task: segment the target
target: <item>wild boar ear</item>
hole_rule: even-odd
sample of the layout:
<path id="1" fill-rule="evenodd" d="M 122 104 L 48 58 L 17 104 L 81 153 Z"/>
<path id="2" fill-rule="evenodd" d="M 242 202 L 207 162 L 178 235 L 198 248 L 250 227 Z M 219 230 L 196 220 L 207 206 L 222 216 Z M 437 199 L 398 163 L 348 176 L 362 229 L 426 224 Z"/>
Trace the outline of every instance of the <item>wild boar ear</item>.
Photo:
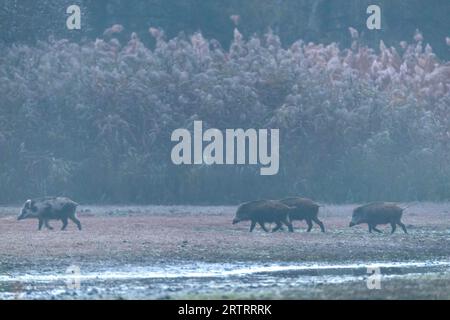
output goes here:
<path id="1" fill-rule="evenodd" d="M 38 208 L 36 206 L 34 201 L 31 201 L 30 204 L 30 209 L 34 212 L 36 212 Z"/>
<path id="2" fill-rule="evenodd" d="M 31 201 L 29 198 L 25 203 L 24 207 L 28 209 L 29 207 L 30 209 Z"/>

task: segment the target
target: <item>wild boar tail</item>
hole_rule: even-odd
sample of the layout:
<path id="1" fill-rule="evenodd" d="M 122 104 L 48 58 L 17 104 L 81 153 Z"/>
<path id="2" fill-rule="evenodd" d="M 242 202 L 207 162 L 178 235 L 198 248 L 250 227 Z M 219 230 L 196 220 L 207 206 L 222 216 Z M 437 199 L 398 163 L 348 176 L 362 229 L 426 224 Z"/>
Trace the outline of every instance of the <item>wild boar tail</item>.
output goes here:
<path id="1" fill-rule="evenodd" d="M 77 206 L 78 206 L 80 205 L 76 202 L 72 200 L 70 200 L 70 201 L 66 203 L 65 207 L 68 208 L 69 208 L 74 211 L 76 210 Z"/>

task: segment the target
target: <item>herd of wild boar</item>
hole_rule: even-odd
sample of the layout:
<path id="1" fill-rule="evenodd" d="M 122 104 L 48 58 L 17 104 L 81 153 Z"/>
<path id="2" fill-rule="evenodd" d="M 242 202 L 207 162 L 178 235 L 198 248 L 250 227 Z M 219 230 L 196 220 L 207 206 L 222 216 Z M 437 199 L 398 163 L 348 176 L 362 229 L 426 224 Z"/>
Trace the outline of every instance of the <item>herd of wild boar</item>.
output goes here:
<path id="1" fill-rule="evenodd" d="M 244 221 L 251 221 L 250 231 L 251 233 L 258 223 L 264 231 L 269 232 L 264 223 L 275 223 L 276 225 L 272 232 L 274 232 L 282 228 L 283 224 L 287 226 L 289 231 L 293 232 L 292 222 L 296 220 L 305 220 L 308 226 L 307 232 L 310 232 L 314 222 L 320 227 L 322 232 L 325 232 L 324 224 L 318 219 L 319 205 L 310 200 L 305 198 L 294 197 L 280 200 L 261 200 L 244 203 L 238 207 L 233 223 L 234 224 Z M 351 221 L 349 227 L 361 224 L 367 223 L 369 232 L 375 231 L 381 233 L 377 226 L 379 225 L 390 224 L 392 229 L 391 233 L 395 232 L 397 225 L 401 227 L 404 232 L 407 233 L 406 227 L 401 221 L 401 219 L 404 209 L 392 203 L 379 202 L 375 202 L 358 207 L 354 209 Z"/>
<path id="2" fill-rule="evenodd" d="M 320 227 L 322 232 L 325 232 L 324 224 L 319 220 L 318 215 L 320 206 L 309 199 L 296 197 L 279 200 L 262 200 L 245 203 L 238 207 L 233 223 L 234 224 L 244 221 L 251 221 L 250 233 L 258 223 L 264 231 L 269 232 L 264 223 L 275 223 L 276 225 L 272 232 L 274 232 L 282 228 L 283 224 L 287 226 L 289 231 L 293 232 L 292 222 L 296 220 L 305 220 L 308 226 L 307 232 L 310 232 L 314 222 Z M 406 227 L 401 221 L 401 219 L 404 209 L 392 203 L 376 202 L 358 207 L 354 209 L 351 221 L 349 227 L 361 224 L 367 223 L 370 234 L 372 231 L 381 232 L 377 227 L 379 225 L 390 224 L 392 229 L 392 233 L 395 232 L 397 225 L 401 227 L 404 232 L 407 233 Z"/>
<path id="3" fill-rule="evenodd" d="M 297 221 L 305 220 L 308 226 L 307 232 L 310 232 L 313 226 L 313 222 L 319 226 L 322 232 L 326 231 L 323 223 L 318 217 L 320 205 L 307 198 L 293 197 L 280 200 L 261 200 L 249 202 L 240 205 L 233 220 L 233 225 L 246 220 L 251 222 L 250 231 L 252 233 L 257 223 L 264 231 L 269 232 L 266 226 L 266 222 L 270 224 L 275 223 L 275 227 L 270 231 L 274 232 L 280 230 L 285 225 L 290 232 L 294 232 L 292 222 Z M 76 209 L 78 204 L 70 199 L 65 197 L 45 197 L 26 201 L 17 220 L 30 219 L 37 219 L 39 231 L 44 226 L 50 230 L 54 229 L 49 224 L 49 220 L 62 220 L 62 230 L 66 229 L 69 220 L 75 223 L 80 231 L 82 229 L 80 221 L 76 218 Z M 381 225 L 390 224 L 392 229 L 392 233 L 394 233 L 398 224 L 406 234 L 407 233 L 406 226 L 400 221 L 405 208 L 401 208 L 393 203 L 375 202 L 358 207 L 354 209 L 351 221 L 349 227 L 361 224 L 367 224 L 369 232 L 375 231 L 381 232 L 376 226 Z"/>
<path id="4" fill-rule="evenodd" d="M 311 231 L 313 225 L 313 221 L 320 226 L 322 232 L 326 232 L 323 224 L 318 218 L 319 205 L 318 205 L 311 200 L 302 198 L 289 198 L 281 200 L 262 200 L 245 203 L 239 206 L 232 224 L 247 220 L 251 221 L 250 233 L 258 223 L 264 231 L 268 231 L 265 225 L 266 222 L 271 223 L 275 223 L 276 227 L 272 231 L 276 231 L 282 228 L 283 224 L 287 226 L 290 232 L 293 232 L 292 221 L 299 220 L 305 220 L 308 225 L 308 232 Z"/>

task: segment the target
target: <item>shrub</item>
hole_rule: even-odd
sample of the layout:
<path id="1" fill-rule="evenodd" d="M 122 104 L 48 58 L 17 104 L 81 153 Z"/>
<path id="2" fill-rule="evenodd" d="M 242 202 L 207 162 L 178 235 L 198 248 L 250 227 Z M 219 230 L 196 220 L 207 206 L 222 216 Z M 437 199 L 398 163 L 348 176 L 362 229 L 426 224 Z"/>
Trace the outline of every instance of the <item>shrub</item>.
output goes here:
<path id="1" fill-rule="evenodd" d="M 0 201 L 8 202 L 43 194 L 58 193 L 72 196 L 78 200 L 91 202 L 198 203 L 236 202 L 240 200 L 301 194 L 325 201 L 365 201 L 379 199 L 402 200 L 424 199 L 437 200 L 449 198 L 450 165 L 449 161 L 450 64 L 440 61 L 418 32 L 413 43 L 402 42 L 397 49 L 380 44 L 379 51 L 360 45 L 354 29 L 352 48 L 342 49 L 335 43 L 327 45 L 298 41 L 288 48 L 283 47 L 277 35 L 270 32 L 261 38 L 244 39 L 238 30 L 234 30 L 234 40 L 227 51 L 217 41 L 205 39 L 200 33 L 166 40 L 162 31 L 151 27 L 150 32 L 157 42 L 155 48 L 146 47 L 134 33 L 126 44 L 121 44 L 111 32 L 94 42 L 74 43 L 67 40 L 50 40 L 33 46 L 13 45 L 0 47 L 0 95 L 2 99 L 0 118 Z M 230 168 L 195 166 L 175 167 L 170 160 L 170 134 L 175 128 L 192 126 L 194 119 L 203 120 L 206 126 L 221 128 L 280 127 L 281 137 L 280 173 L 273 177 L 260 177 L 256 168 L 238 166 Z"/>

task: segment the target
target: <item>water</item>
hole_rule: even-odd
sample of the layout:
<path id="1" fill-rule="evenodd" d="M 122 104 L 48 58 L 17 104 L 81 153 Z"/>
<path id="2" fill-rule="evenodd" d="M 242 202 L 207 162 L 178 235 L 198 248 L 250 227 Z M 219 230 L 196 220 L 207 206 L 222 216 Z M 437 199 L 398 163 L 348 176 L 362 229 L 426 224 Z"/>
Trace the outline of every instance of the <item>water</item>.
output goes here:
<path id="1" fill-rule="evenodd" d="M 24 273 L 0 274 L 0 299 L 54 299 L 117 298 L 124 297 L 142 299 L 153 299 L 214 293 L 233 294 L 255 290 L 259 292 L 266 289 L 277 290 L 327 284 L 337 284 L 355 281 L 366 281 L 368 274 L 368 267 L 379 267 L 383 278 L 412 278 L 420 275 L 450 273 L 450 261 L 409 261 L 405 262 L 370 262 L 334 264 L 314 263 L 270 263 L 266 264 L 256 263 L 197 263 L 157 264 L 149 266 L 126 265 L 118 267 L 104 267 L 98 268 L 94 266 L 73 267 L 66 270 L 60 270 L 40 272 L 35 270 Z"/>

